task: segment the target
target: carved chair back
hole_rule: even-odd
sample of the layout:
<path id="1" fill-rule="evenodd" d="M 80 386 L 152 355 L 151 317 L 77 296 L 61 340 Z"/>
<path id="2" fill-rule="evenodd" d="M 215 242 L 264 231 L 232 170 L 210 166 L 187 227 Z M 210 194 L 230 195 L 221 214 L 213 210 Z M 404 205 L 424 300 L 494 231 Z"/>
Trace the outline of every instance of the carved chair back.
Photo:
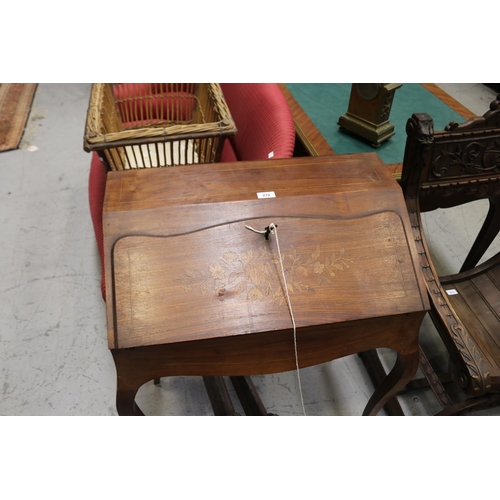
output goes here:
<path id="1" fill-rule="evenodd" d="M 402 178 L 402 187 L 407 197 L 412 196 L 419 198 L 420 211 L 423 212 L 437 208 L 447 208 L 478 199 L 491 197 L 500 194 L 500 93 L 490 105 L 490 110 L 481 117 L 475 117 L 461 124 L 452 122 L 442 131 L 434 131 L 432 118 L 425 113 L 415 114 L 408 120 L 406 129 L 408 136 L 404 160 Z"/>
<path id="2" fill-rule="evenodd" d="M 481 117 L 474 117 L 462 124 L 452 122 L 442 131 L 434 131 L 432 118 L 426 114 L 414 114 L 407 122 L 407 139 L 402 176 L 402 186 L 409 208 L 417 212 L 424 212 L 442 208 L 449 208 L 476 200 L 488 198 L 490 206 L 487 217 L 460 271 L 471 270 L 479 261 L 500 230 L 500 93 L 490 105 L 490 110 Z"/>

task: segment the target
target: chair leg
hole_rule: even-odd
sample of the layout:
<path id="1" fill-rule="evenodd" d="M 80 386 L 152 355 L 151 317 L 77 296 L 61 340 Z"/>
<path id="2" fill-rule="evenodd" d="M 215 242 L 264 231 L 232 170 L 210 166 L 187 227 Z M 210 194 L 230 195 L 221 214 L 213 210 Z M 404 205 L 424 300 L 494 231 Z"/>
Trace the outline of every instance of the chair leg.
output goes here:
<path id="1" fill-rule="evenodd" d="M 443 409 L 445 409 L 453 405 L 452 401 L 445 389 L 441 381 L 432 367 L 422 348 L 419 345 L 419 366 L 428 382 L 430 387 L 437 399 Z"/>
<path id="2" fill-rule="evenodd" d="M 489 210 L 483 225 L 462 266 L 459 272 L 463 272 L 474 268 L 487 250 L 499 232 L 500 230 L 500 211 L 498 208 L 500 205 L 500 197 L 494 197 L 489 199 Z"/>

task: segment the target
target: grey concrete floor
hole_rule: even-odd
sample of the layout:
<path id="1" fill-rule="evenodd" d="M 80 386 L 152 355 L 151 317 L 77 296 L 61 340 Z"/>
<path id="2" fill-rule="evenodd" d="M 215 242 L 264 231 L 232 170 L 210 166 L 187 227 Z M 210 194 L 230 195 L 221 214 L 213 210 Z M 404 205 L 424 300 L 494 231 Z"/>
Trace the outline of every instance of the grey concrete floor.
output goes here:
<path id="1" fill-rule="evenodd" d="M 87 187 L 90 155 L 83 151 L 83 131 L 91 84 L 39 84 L 20 150 L 0 153 L 0 340 L 0 415 L 115 415 L 116 371 L 106 343 L 105 305 L 100 294 L 100 264 L 88 207 Z M 308 415 L 360 415 L 374 388 L 357 355 L 300 371 L 306 411 Z M 485 204 L 477 201 L 472 211 L 460 209 L 430 213 L 425 219 L 433 253 L 443 269 L 456 269 L 478 230 L 486 212 Z M 147 382 L 139 391 L 137 401 L 145 413 L 151 415 L 213 415 L 201 377 L 174 377 L 162 379 L 160 387 Z M 296 372 L 290 372 L 253 378 L 267 410 L 284 416 L 302 414 Z M 493 92 L 479 84 L 438 84 L 447 92 L 477 114 L 483 114 L 494 96 Z M 431 393 L 421 392 L 399 398 L 408 415 L 432 415 L 440 409 Z M 430 321 L 426 317 L 421 330 L 422 340 L 435 348 L 436 357 L 446 359 Z M 477 413 L 481 415 L 499 415 L 500 410 L 494 409 Z M 392 353 L 381 350 L 386 362 L 390 366 Z M 457 230 L 462 236 L 456 240 L 450 238 Z M 235 397 L 235 408 L 241 412 Z"/>

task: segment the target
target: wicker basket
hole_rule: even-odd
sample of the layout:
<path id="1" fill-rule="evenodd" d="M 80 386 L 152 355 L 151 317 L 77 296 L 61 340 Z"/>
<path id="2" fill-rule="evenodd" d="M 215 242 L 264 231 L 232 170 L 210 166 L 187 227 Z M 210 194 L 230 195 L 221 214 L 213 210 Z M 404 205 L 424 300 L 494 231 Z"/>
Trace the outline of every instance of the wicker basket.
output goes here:
<path id="1" fill-rule="evenodd" d="M 95 83 L 92 87 L 87 117 L 84 141 L 85 152 L 97 151 L 111 170 L 137 169 L 201 163 L 211 163 L 219 161 L 225 139 L 237 131 L 219 85 L 214 83 L 185 84 L 163 83 L 123 84 Z"/>

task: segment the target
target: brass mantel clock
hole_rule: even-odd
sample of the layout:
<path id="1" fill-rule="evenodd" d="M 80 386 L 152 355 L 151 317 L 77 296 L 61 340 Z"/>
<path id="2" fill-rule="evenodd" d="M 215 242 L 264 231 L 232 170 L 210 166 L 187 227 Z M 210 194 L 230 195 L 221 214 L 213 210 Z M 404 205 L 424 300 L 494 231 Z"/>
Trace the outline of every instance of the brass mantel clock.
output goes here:
<path id="1" fill-rule="evenodd" d="M 372 146 L 377 147 L 383 142 L 394 135 L 394 127 L 389 121 L 389 117 L 395 92 L 403 84 L 395 83 L 354 83 L 352 85 L 348 110 L 346 114 L 342 115 L 339 119 L 338 125 L 344 130 L 350 132 L 363 138 L 370 142 Z"/>

